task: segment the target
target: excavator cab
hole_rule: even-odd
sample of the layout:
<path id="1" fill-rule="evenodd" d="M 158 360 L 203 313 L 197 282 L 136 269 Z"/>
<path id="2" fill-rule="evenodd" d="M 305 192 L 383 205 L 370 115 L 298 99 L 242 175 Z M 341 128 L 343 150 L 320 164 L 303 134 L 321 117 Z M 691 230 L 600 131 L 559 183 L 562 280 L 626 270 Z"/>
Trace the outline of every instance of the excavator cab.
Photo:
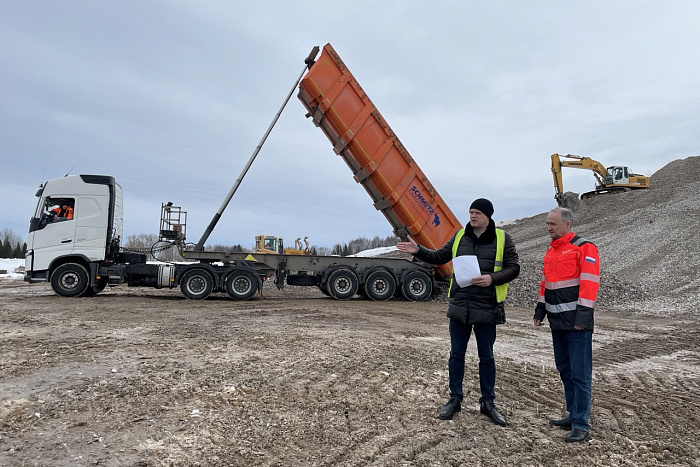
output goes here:
<path id="1" fill-rule="evenodd" d="M 297 255 L 302 255 L 309 254 L 310 252 L 308 244 L 307 237 L 303 238 L 306 245 L 306 249 L 302 249 L 301 239 L 299 237 L 295 242 L 295 248 L 284 248 L 283 238 L 280 236 L 273 236 L 259 235 L 254 238 L 256 239 L 254 252 L 259 253 Z"/>
<path id="2" fill-rule="evenodd" d="M 283 240 L 282 237 L 274 236 L 259 235 L 255 237 L 256 241 L 255 246 L 255 252 L 264 253 L 283 254 L 284 250 Z"/>
<path id="3" fill-rule="evenodd" d="M 612 166 L 607 168 L 605 180 L 605 186 L 624 185 L 629 185 L 629 171 L 628 167 L 620 166 Z"/>

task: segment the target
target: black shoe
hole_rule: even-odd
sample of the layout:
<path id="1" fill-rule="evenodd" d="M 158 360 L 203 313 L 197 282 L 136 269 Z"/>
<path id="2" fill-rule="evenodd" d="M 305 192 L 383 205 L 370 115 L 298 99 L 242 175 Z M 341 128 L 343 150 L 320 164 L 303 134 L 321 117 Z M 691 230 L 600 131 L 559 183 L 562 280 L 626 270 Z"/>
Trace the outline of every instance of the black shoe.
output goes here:
<path id="1" fill-rule="evenodd" d="M 573 428 L 570 433 L 566 436 L 565 441 L 568 442 L 582 442 L 587 441 L 590 435 L 589 431 L 582 430 L 577 428 Z"/>
<path id="2" fill-rule="evenodd" d="M 570 430 L 572 425 L 572 421 L 571 416 L 569 413 L 565 418 L 559 419 L 550 419 L 549 422 L 550 425 L 564 429 Z"/>
<path id="3" fill-rule="evenodd" d="M 458 399 L 453 397 L 442 407 L 439 413 L 439 418 L 443 420 L 450 420 L 453 418 L 454 414 L 461 411 L 461 403 Z"/>
<path id="4" fill-rule="evenodd" d="M 480 409 L 481 413 L 485 415 L 491 419 L 493 423 L 502 426 L 506 426 L 507 422 L 503 416 L 494 405 L 493 401 L 485 401 L 481 403 Z"/>

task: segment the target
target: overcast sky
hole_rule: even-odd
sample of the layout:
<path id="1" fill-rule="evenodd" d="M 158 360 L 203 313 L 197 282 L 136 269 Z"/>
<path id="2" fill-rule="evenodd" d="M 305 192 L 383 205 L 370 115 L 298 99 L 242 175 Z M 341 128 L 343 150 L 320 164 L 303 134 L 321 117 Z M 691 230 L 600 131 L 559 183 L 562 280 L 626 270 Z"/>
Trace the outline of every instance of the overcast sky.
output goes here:
<path id="1" fill-rule="evenodd" d="M 700 3 L 696 1 L 423 1 L 209 1 L 205 0 L 39 1 L 25 0 L 0 2 L 0 197 L 3 201 L 0 229 L 8 227 L 24 237 L 37 199 L 33 195 L 41 182 L 67 174 L 112 174 L 124 188 L 125 234 L 157 233 L 161 203 L 170 201 L 188 211 L 188 241 L 197 242 L 264 133 L 304 66 L 303 61 L 313 46 L 331 43 L 426 175 L 462 223 L 467 221 L 470 201 L 481 196 L 493 200 L 496 220 L 529 217 L 555 207 L 549 155 L 556 152 L 591 156 L 606 165 L 629 165 L 635 172 L 650 175 L 672 160 L 700 154 L 700 135 Z M 295 237 L 308 236 L 312 245 L 329 246 L 361 236 L 391 235 L 391 228 L 323 134 L 309 119 L 295 94 L 211 237 L 209 242 L 252 246 L 255 234 L 281 234 L 292 244 Z M 565 168 L 564 190 L 582 192 L 594 189 L 593 172 Z"/>

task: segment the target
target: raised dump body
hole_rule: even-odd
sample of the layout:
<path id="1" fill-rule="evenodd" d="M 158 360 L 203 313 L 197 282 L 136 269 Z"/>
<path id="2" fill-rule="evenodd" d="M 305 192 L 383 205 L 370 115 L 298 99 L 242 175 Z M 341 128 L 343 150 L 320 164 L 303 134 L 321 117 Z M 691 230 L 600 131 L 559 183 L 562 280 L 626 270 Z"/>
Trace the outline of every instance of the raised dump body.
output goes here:
<path id="1" fill-rule="evenodd" d="M 333 145 L 334 152 L 343 157 L 358 183 L 362 184 L 374 202 L 375 208 L 384 214 L 398 237 L 404 239 L 410 234 L 417 243 L 429 248 L 439 248 L 455 234 L 462 226 L 379 112 L 330 44 L 326 44 L 320 57 L 307 73 L 300 83 L 298 97 L 309 111 L 309 115 L 315 124 L 322 129 Z M 437 267 L 437 274 L 444 280 L 449 280 L 453 267 L 449 264 Z"/>

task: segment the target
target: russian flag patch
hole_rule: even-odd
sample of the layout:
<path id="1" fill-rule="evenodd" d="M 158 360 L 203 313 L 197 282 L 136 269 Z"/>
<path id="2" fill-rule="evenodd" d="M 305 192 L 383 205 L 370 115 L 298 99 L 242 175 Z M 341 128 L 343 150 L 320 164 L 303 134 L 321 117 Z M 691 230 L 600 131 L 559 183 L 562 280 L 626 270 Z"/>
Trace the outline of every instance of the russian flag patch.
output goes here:
<path id="1" fill-rule="evenodd" d="M 594 263 L 594 264 L 596 263 L 596 259 L 592 257 L 588 256 L 586 256 L 585 259 L 586 262 Z"/>

